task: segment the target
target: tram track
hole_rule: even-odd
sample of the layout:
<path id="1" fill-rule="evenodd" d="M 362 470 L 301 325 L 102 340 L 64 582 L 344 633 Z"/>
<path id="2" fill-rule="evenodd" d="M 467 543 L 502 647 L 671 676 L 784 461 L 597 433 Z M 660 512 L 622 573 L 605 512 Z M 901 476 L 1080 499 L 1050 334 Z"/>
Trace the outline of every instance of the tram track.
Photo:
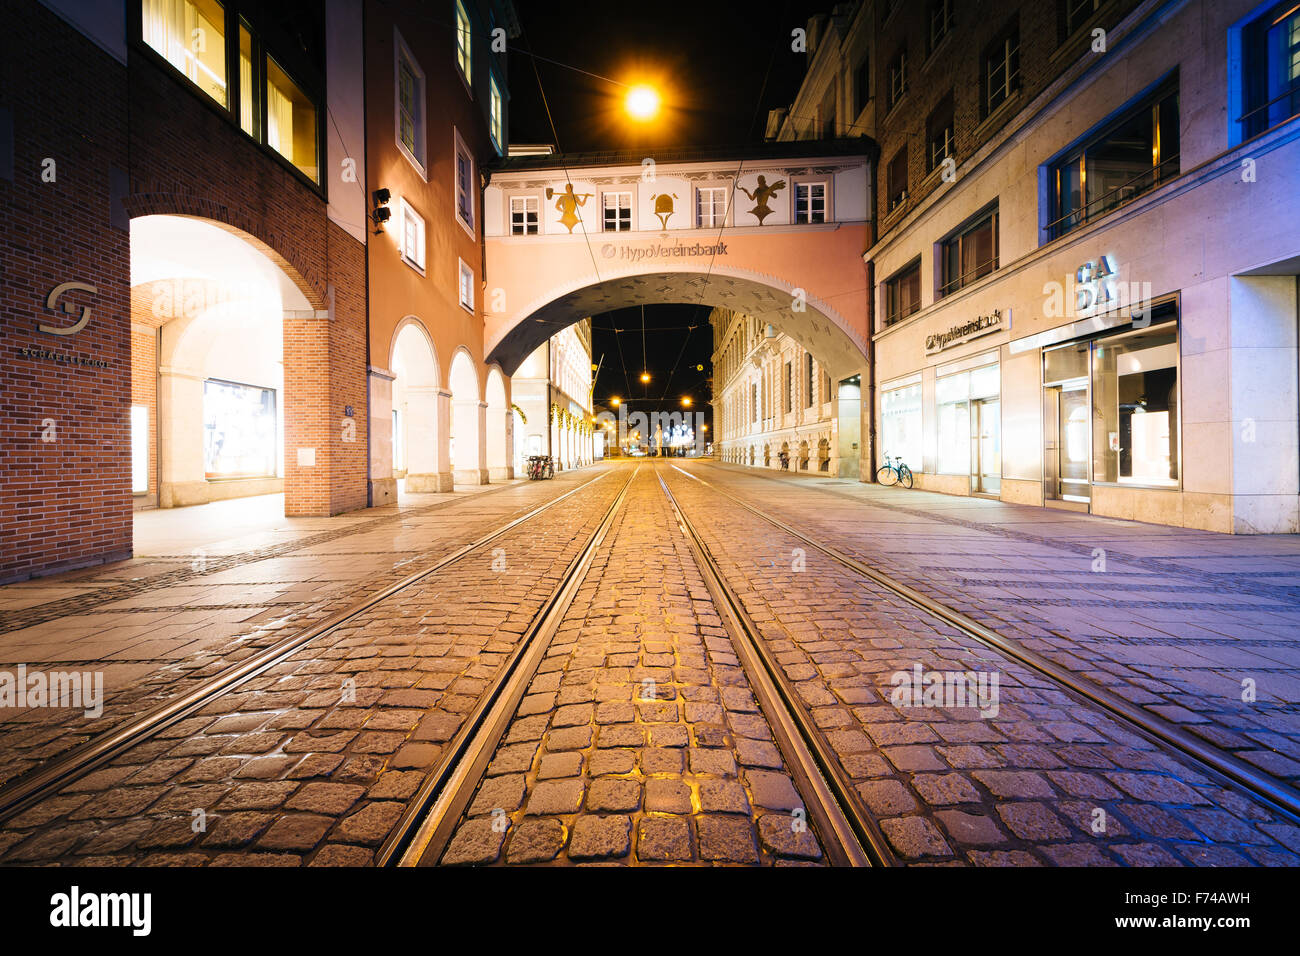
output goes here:
<path id="1" fill-rule="evenodd" d="M 1292 821 L 1300 820 L 1300 791 L 1105 689 L 983 625 L 968 616 L 912 588 L 884 572 L 796 528 L 708 480 L 674 465 L 676 471 L 790 536 L 817 550 L 836 564 L 882 588 L 929 615 L 957 629 L 965 637 L 1025 667 L 1069 693 L 1073 697 L 1116 718 L 1167 752 L 1192 761 L 1198 768 Z"/>
<path id="2" fill-rule="evenodd" d="M 434 574 L 453 565 L 608 476 L 608 471 L 589 479 L 537 507 L 489 531 L 465 545 L 302 630 L 272 644 L 216 674 L 164 704 L 126 722 L 0 787 L 0 825 L 40 802 L 52 796 L 124 752 L 153 738 L 161 731 L 231 693 L 314 642 Z"/>

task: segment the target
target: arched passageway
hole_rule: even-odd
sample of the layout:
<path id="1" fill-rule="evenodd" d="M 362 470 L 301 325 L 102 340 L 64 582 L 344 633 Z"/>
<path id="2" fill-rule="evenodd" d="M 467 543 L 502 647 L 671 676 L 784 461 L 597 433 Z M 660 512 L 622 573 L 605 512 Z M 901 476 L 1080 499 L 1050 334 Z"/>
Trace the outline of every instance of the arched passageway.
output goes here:
<path id="1" fill-rule="evenodd" d="M 460 348 L 453 357 L 449 377 L 451 412 L 450 451 L 453 478 L 456 484 L 486 484 L 490 481 L 487 465 L 485 434 L 487 404 L 482 400 L 477 371 L 473 360 L 467 351 Z"/>
<path id="2" fill-rule="evenodd" d="M 375 435 L 392 434 L 389 449 L 372 447 L 372 455 L 386 456 L 392 478 L 402 480 L 406 493 L 450 492 L 452 486 L 448 449 L 450 393 L 441 387 L 437 357 L 433 343 L 423 323 L 415 317 L 407 317 L 394 335 L 390 366 L 393 375 L 389 429 L 373 429 Z M 377 395 L 373 405 L 382 411 L 389 406 Z"/>
<path id="3" fill-rule="evenodd" d="M 486 456 L 489 479 L 496 481 L 514 478 L 513 451 L 514 416 L 508 400 L 505 379 L 500 369 L 494 366 L 489 369 L 485 393 L 486 417 Z"/>

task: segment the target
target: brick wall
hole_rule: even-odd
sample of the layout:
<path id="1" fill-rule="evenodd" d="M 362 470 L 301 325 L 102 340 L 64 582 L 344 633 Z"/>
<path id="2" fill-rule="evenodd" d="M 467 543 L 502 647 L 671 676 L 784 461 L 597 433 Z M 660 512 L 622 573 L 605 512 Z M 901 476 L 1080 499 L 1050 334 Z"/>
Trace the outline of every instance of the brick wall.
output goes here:
<path id="1" fill-rule="evenodd" d="M 1092 29 L 1111 29 L 1136 7 L 1141 0 L 1109 0 L 1070 37 L 1062 41 L 1059 4 L 1054 0 L 985 0 L 975 3 L 953 2 L 952 30 L 934 51 L 929 49 L 930 2 L 876 4 L 876 134 L 881 150 L 876 204 L 881 238 L 942 183 L 941 176 L 927 169 L 927 119 L 947 94 L 953 95 L 955 161 L 958 167 L 991 139 L 1023 108 L 1082 56 L 1091 56 Z M 1018 23 L 1020 95 L 987 118 L 981 110 L 982 56 L 993 40 L 1011 23 Z M 909 199 L 891 213 L 889 207 L 888 165 L 906 144 Z M 905 45 L 907 92 L 893 109 L 889 105 L 890 65 Z M 886 17 L 884 7 L 894 8 Z"/>
<path id="2" fill-rule="evenodd" d="M 0 59 L 0 107 L 13 114 L 14 178 L 0 180 L 0 336 L 5 353 L 0 361 L 0 581 L 24 578 L 39 570 L 75 567 L 129 554 L 131 543 L 129 409 L 130 381 L 128 232 L 109 223 L 111 170 L 126 170 L 127 72 L 120 63 L 36 2 L 6 5 L 4 51 Z M 92 306 L 91 322 L 79 334 L 62 336 L 39 332 L 38 322 L 67 328 L 76 318 L 45 308 L 52 287 L 67 281 L 90 282 L 98 292 L 69 294 L 66 301 Z M 25 349 L 58 352 L 62 358 L 34 357 Z M 103 367 L 79 364 L 83 359 L 105 363 Z"/>

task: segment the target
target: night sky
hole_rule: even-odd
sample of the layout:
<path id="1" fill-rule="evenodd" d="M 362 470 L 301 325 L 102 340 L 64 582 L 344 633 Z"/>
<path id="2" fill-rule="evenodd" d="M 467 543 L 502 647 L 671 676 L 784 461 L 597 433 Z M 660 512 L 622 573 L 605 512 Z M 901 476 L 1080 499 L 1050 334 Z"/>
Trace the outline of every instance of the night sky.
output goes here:
<path id="1" fill-rule="evenodd" d="M 790 105 L 805 71 L 806 55 L 791 51 L 791 31 L 816 13 L 830 11 L 831 1 L 739 5 L 721 0 L 646 3 L 620 2 L 583 5 L 573 14 L 557 3 L 515 0 L 524 33 L 512 43 L 510 58 L 510 140 L 515 143 L 556 143 L 562 152 L 644 148 L 651 157 L 655 148 L 750 144 L 762 141 L 768 109 Z M 682 395 L 691 395 L 696 409 L 708 412 L 712 341 L 707 305 L 653 305 L 644 308 L 644 362 L 653 379 L 647 387 L 639 381 L 643 366 L 642 310 L 638 308 L 593 316 L 593 363 L 603 361 L 594 396 L 599 405 L 616 395 L 640 409 L 679 409 Z M 623 116 L 622 101 L 626 85 L 646 81 L 660 91 L 663 102 L 658 120 L 638 127 Z"/>

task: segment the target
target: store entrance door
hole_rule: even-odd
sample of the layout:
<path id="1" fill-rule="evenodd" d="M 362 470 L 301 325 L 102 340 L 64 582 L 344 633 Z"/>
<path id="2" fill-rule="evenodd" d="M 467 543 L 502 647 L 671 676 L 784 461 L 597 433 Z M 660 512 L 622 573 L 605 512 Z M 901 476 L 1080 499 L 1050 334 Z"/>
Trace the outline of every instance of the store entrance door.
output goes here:
<path id="1" fill-rule="evenodd" d="M 972 400 L 970 421 L 971 433 L 971 489 L 973 494 L 996 496 L 1000 494 L 1000 401 L 996 399 L 986 400 Z"/>
<path id="2" fill-rule="evenodd" d="M 1089 453 L 1091 446 L 1087 379 L 1078 379 L 1045 388 L 1045 445 L 1044 456 L 1047 500 L 1086 511 L 1090 501 Z"/>

